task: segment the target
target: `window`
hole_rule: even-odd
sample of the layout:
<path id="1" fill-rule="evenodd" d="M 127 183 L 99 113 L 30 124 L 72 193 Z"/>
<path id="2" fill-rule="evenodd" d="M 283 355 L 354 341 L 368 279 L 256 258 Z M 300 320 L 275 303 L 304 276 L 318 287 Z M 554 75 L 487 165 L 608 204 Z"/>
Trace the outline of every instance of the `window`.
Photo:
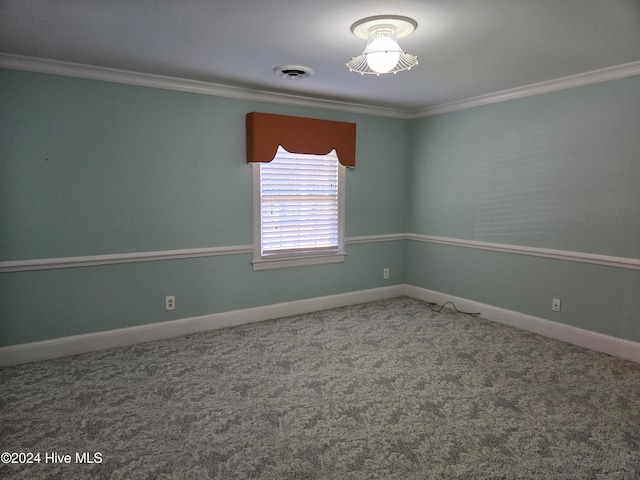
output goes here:
<path id="1" fill-rule="evenodd" d="M 340 262 L 344 261 L 344 166 L 339 163 L 335 150 L 325 155 L 289 153 L 280 146 L 272 162 L 253 163 L 254 193 L 254 270 Z"/>

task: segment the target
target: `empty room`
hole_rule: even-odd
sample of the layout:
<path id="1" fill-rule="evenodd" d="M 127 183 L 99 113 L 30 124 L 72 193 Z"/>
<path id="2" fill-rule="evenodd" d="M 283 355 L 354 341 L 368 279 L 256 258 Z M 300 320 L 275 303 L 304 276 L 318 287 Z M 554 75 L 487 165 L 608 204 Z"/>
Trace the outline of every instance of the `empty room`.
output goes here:
<path id="1" fill-rule="evenodd" d="M 617 479 L 640 479 L 640 3 L 636 0 L 413 0 L 383 1 L 188 0 L 180 1 L 0 0 L 0 478 L 17 479 Z"/>

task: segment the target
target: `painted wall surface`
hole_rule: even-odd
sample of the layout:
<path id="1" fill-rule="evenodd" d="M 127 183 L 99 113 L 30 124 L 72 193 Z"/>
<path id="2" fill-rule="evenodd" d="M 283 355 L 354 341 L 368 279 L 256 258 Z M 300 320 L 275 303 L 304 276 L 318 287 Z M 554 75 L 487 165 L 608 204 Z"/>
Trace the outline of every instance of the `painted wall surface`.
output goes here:
<path id="1" fill-rule="evenodd" d="M 6 261 L 242 245 L 252 244 L 252 178 L 245 151 L 245 115 L 251 110 L 353 122 L 357 123 L 357 167 L 347 171 L 346 200 L 346 237 L 405 232 L 409 126 L 406 120 L 253 102 L 13 70 L 0 70 L 0 261 Z M 348 245 L 344 264 L 252 272 L 250 254 L 0 274 L 0 346 L 168 320 L 404 283 L 404 241 Z M 164 296 L 175 295 L 177 307 L 174 312 L 164 312 Z M 391 268 L 391 280 L 382 280 L 382 268 Z"/>
<path id="2" fill-rule="evenodd" d="M 448 237 L 634 258 L 640 258 L 640 161 L 640 76 L 636 76 L 418 119 L 413 122 L 413 145 L 408 225 L 410 232 Z"/>
<path id="3" fill-rule="evenodd" d="M 11 70 L 0 70 L 0 261 L 7 261 L 252 244 L 251 168 L 245 163 L 245 113 L 255 111 L 357 122 L 357 167 L 347 171 L 346 236 L 351 237 L 405 232 L 640 259 L 640 81 L 634 77 L 409 121 L 343 112 L 261 103 Z M 253 272 L 248 254 L 0 274 L 0 346 L 106 330 L 405 283 L 640 342 L 640 271 L 411 241 L 348 244 L 345 264 Z M 177 310 L 164 312 L 164 295 L 176 295 Z M 562 298 L 562 312 L 550 312 L 552 297 Z M 391 268 L 391 280 L 382 280 L 382 268 Z"/>
<path id="4" fill-rule="evenodd" d="M 640 259 L 640 76 L 636 76 L 419 119 L 413 122 L 408 230 L 419 234 Z M 640 342 L 640 271 L 416 242 L 409 242 L 407 260 L 407 283 L 615 336 Z M 552 297 L 562 299 L 562 312 L 551 312 Z"/>
<path id="5" fill-rule="evenodd" d="M 249 254 L 100 266 L 7 273 L 0 274 L 0 289 L 2 296 L 0 307 L 2 346 L 191 317 L 386 286 L 403 283 L 404 241 L 348 245 L 346 263 L 253 272 Z M 164 295 L 176 295 L 176 311 L 164 311 Z M 382 270 L 388 266 L 392 273 L 390 280 L 382 280 Z"/>

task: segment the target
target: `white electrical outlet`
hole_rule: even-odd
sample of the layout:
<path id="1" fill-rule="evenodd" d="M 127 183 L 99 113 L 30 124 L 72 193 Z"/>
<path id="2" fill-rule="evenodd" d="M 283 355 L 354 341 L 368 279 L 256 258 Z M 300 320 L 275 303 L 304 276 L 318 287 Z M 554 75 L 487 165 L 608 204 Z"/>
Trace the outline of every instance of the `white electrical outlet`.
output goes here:
<path id="1" fill-rule="evenodd" d="M 559 312 L 561 309 L 561 301 L 560 299 L 556 299 L 554 298 L 552 302 L 552 310 L 555 311 Z"/>
<path id="2" fill-rule="evenodd" d="M 383 279 L 389 279 L 390 273 L 390 272 L 389 268 L 384 268 L 383 271 Z"/>
<path id="3" fill-rule="evenodd" d="M 166 296 L 165 299 L 165 309 L 166 311 L 170 311 L 175 310 L 175 296 Z"/>

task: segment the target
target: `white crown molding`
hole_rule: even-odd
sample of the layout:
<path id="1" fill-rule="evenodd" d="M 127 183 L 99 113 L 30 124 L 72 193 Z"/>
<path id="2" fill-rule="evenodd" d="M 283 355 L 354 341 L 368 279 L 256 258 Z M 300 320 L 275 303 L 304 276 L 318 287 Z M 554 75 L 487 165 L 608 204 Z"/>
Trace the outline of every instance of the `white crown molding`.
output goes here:
<path id="1" fill-rule="evenodd" d="M 278 93 L 173 77 L 81 64 L 4 53 L 0 53 L 0 68 L 7 68 L 133 85 L 229 98 L 310 108 L 328 109 L 339 111 L 404 119 L 413 119 L 521 98 L 586 85 L 633 76 L 640 75 L 640 61 L 634 62 L 506 90 L 461 100 L 415 110 L 395 109 L 288 94 Z"/>
<path id="2" fill-rule="evenodd" d="M 574 75 L 514 88 L 443 104 L 416 110 L 412 112 L 411 118 L 417 118 L 445 113 L 516 99 L 592 84 L 633 76 L 640 75 L 640 61 L 629 63 Z"/>
<path id="3" fill-rule="evenodd" d="M 436 236 L 419 234 L 407 234 L 407 239 L 415 241 L 448 245 L 469 248 L 540 257 L 584 263 L 622 268 L 636 270 L 640 270 L 640 259 L 629 258 L 560 250 L 496 243 Z"/>
<path id="4" fill-rule="evenodd" d="M 404 285 L 384 287 L 307 299 L 277 304 L 161 322 L 124 328 L 9 346 L 0 348 L 0 367 L 20 364 L 63 357 L 169 338 L 200 332 L 324 310 L 397 297 L 404 294 Z"/>
<path id="5" fill-rule="evenodd" d="M 310 108 L 328 109 L 332 110 L 363 114 L 406 119 L 410 118 L 410 113 L 402 110 L 380 107 L 288 94 L 271 92 L 194 80 L 81 64 L 16 55 L 0 53 L 0 68 L 5 68 L 104 81 L 123 84 L 155 88 L 244 100 Z"/>
<path id="6" fill-rule="evenodd" d="M 518 312 L 497 307 L 431 290 L 405 284 L 405 295 L 424 301 L 443 305 L 447 302 L 453 302 L 461 310 L 466 311 L 479 312 L 482 318 L 547 337 L 628 360 L 640 363 L 640 343 L 603 334 Z"/>

